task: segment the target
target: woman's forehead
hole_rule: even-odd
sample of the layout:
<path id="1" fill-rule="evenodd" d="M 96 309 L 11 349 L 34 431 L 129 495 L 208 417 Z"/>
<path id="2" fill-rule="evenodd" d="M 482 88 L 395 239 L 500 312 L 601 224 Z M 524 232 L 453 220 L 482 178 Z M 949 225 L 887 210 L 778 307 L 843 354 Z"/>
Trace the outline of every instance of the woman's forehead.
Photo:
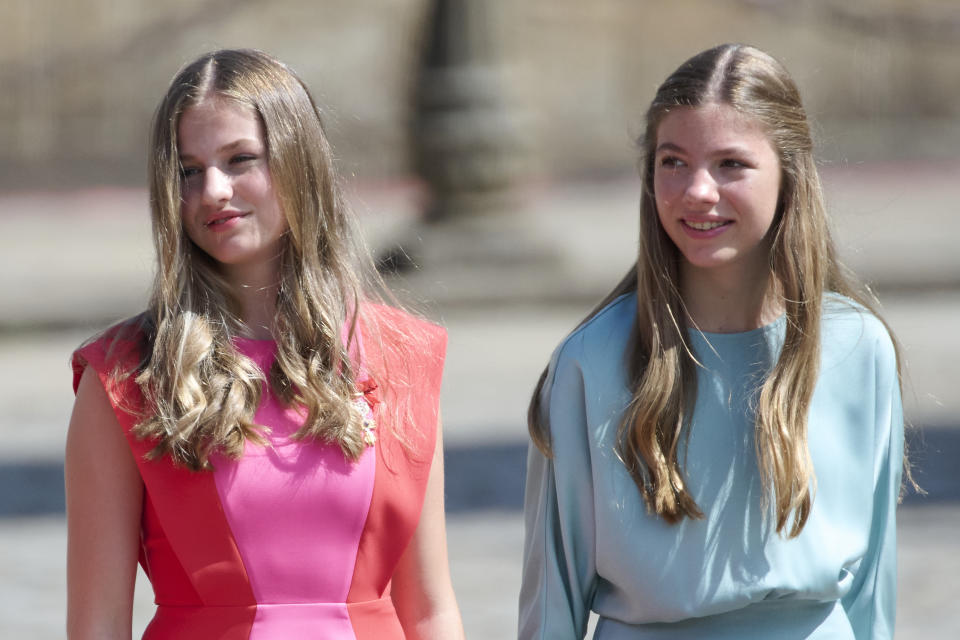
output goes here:
<path id="1" fill-rule="evenodd" d="M 765 125 L 757 118 L 744 113 L 727 104 L 711 102 L 703 105 L 693 107 L 687 106 L 674 107 L 664 114 L 657 127 L 655 145 L 659 146 L 666 143 L 677 145 L 704 145 L 721 147 L 740 144 L 770 143 Z"/>
<path id="2" fill-rule="evenodd" d="M 193 146 L 219 146 L 228 144 L 240 139 L 249 139 L 262 142 L 264 138 L 262 123 L 253 109 L 234 100 L 219 98 L 215 98 L 187 107 L 180 116 L 178 124 L 178 145 L 184 154 Z"/>

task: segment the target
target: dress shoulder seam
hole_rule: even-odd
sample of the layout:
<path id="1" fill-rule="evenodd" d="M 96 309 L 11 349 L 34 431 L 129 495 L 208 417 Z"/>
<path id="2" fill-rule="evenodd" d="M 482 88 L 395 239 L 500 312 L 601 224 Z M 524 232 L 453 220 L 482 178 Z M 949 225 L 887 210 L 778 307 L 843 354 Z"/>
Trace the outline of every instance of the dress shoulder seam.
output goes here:
<path id="1" fill-rule="evenodd" d="M 592 317 L 582 323 L 569 333 L 559 344 L 555 351 L 555 358 L 559 359 L 563 353 L 575 340 L 582 340 L 585 334 L 589 331 L 597 324 L 603 321 L 608 315 L 621 311 L 621 306 L 629 301 L 629 299 L 635 299 L 636 295 L 633 291 L 622 295 L 614 299 L 606 306 L 600 310 Z"/>

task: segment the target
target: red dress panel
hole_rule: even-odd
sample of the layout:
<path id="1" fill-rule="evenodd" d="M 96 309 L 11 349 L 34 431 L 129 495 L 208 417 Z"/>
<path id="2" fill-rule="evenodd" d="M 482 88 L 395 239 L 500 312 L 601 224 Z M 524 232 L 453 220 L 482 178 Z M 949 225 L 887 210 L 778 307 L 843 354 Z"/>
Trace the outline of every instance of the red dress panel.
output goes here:
<path id="1" fill-rule="evenodd" d="M 145 402 L 132 377 L 118 378 L 115 373 L 136 370 L 144 348 L 138 332 L 119 324 L 73 354 L 74 389 L 84 369 L 91 366 L 106 389 L 120 428 L 124 431 L 144 482 L 140 561 L 154 589 L 157 611 L 143 637 L 149 640 L 177 639 L 322 637 L 338 640 L 386 640 L 404 637 L 390 598 L 391 577 L 419 522 L 435 441 L 446 332 L 441 328 L 384 305 L 364 305 L 357 338 L 350 345 L 359 387 L 376 427 L 376 441 L 355 463 L 346 460 L 336 445 L 291 439 L 303 419 L 295 408 L 284 407 L 267 389 L 254 420 L 271 428 L 265 448 L 248 442 L 240 460 L 213 457 L 214 471 L 194 472 L 173 464 L 168 457 L 153 461 L 145 458 L 154 443 L 138 439 L 131 433 Z M 237 339 L 235 346 L 267 372 L 276 349 L 272 342 Z"/>

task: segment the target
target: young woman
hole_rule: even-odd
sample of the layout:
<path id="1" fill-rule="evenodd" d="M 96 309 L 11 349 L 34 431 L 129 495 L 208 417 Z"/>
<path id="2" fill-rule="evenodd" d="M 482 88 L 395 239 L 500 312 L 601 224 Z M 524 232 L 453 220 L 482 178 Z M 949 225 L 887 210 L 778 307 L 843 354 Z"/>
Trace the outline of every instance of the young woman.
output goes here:
<path id="1" fill-rule="evenodd" d="M 374 301 L 369 256 L 355 237 L 352 220 L 341 199 L 319 111 L 305 86 L 286 66 L 261 52 L 240 50 L 205 54 L 178 74 L 156 112 L 150 157 L 150 198 L 158 265 L 149 308 L 141 315 L 108 330 L 73 354 L 76 400 L 66 450 L 68 538 L 68 630 L 71 638 L 129 638 L 137 558 L 152 582 L 158 609 L 143 638 L 321 638 L 340 639 L 461 638 L 463 631 L 448 572 L 443 509 L 443 478 L 438 400 L 446 337 L 442 329 Z"/>
<path id="2" fill-rule="evenodd" d="M 599 615 L 595 639 L 892 638 L 895 607 L 895 513 L 903 465 L 903 430 L 897 353 L 888 330 L 836 260 L 828 229 L 807 121 L 797 89 L 779 62 L 747 45 L 724 45 L 701 53 L 681 65 L 660 87 L 648 111 L 641 163 L 640 247 L 636 266 L 593 313 L 559 345 L 533 396 L 530 413 L 531 446 L 525 504 L 526 533 L 519 637 L 556 640 L 584 637 L 591 609 Z"/>

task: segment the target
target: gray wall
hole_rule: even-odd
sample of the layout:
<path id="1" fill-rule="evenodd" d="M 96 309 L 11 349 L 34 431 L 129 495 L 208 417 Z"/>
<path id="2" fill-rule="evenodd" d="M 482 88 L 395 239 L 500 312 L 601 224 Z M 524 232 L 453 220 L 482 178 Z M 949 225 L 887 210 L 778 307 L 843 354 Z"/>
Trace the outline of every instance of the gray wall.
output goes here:
<path id="1" fill-rule="evenodd" d="M 553 177 L 624 172 L 633 165 L 632 145 L 644 108 L 659 81 L 690 54 L 723 41 L 745 41 L 767 49 L 786 63 L 802 86 L 809 110 L 820 124 L 821 154 L 829 160 L 852 162 L 951 155 L 960 138 L 960 9 L 950 0 L 905 3 L 895 0 L 679 0 L 669 3 L 623 0 L 479 0 L 490 17 L 504 100 L 530 174 Z M 143 0 L 3 0 L 0 44 L 0 189 L 142 183 L 146 130 L 153 107 L 176 69 L 202 51 L 222 46 L 249 46 L 267 49 L 296 68 L 328 109 L 328 127 L 346 173 L 365 178 L 388 178 L 408 173 L 407 130 L 410 90 L 427 0 L 168 0 L 162 3 Z"/>

